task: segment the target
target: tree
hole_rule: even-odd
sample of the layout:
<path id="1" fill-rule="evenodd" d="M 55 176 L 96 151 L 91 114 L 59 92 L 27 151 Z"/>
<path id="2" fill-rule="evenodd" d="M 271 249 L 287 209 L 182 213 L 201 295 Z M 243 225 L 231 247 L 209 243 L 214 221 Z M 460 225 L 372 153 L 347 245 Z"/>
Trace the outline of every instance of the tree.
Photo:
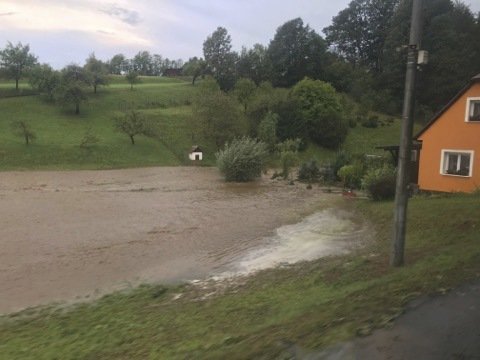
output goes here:
<path id="1" fill-rule="evenodd" d="M 245 182 L 254 180 L 256 178 L 260 177 L 268 154 L 265 144 L 256 140 L 246 137 L 234 139 L 229 143 L 225 143 L 225 148 L 216 153 L 217 165 L 219 169 L 224 175 L 226 181 L 232 181 Z"/>
<path id="2" fill-rule="evenodd" d="M 151 127 L 146 118 L 142 113 L 137 110 L 133 109 L 129 109 L 124 111 L 122 115 L 114 118 L 115 126 L 117 130 L 126 134 L 130 139 L 132 145 L 136 144 L 135 143 L 134 137 L 138 135 L 153 136 L 153 132 Z"/>
<path id="3" fill-rule="evenodd" d="M 75 64 L 67 65 L 62 71 L 60 84 L 55 91 L 57 101 L 64 105 L 73 104 L 75 107 L 75 114 L 80 114 L 80 103 L 87 101 L 86 90 L 90 83 L 90 79 L 83 68 Z"/>
<path id="4" fill-rule="evenodd" d="M 201 58 L 193 57 L 188 60 L 183 66 L 183 73 L 188 76 L 192 76 L 192 85 L 196 85 L 195 84 L 196 79 L 200 76 L 204 76 L 208 73 L 207 66 L 206 62 Z"/>
<path id="5" fill-rule="evenodd" d="M 107 64 L 107 67 L 110 73 L 110 74 L 119 75 L 123 74 L 127 69 L 128 65 L 128 61 L 127 60 L 123 54 L 116 54 L 110 60 Z"/>
<path id="6" fill-rule="evenodd" d="M 222 27 L 218 27 L 205 41 L 203 44 L 203 51 L 205 60 L 213 76 L 216 80 L 222 90 L 226 91 L 232 89 L 235 83 L 235 65 L 237 54 L 231 51 L 231 38 L 226 29 Z"/>
<path id="7" fill-rule="evenodd" d="M 275 150 L 275 146 L 277 141 L 276 129 L 278 121 L 278 115 L 269 111 L 265 117 L 260 123 L 257 131 L 259 140 L 265 143 L 269 151 L 272 152 Z"/>
<path id="8" fill-rule="evenodd" d="M 319 145 L 329 148 L 337 148 L 345 139 L 347 132 L 347 126 L 344 124 L 340 98 L 333 87 L 329 84 L 318 80 L 313 80 L 306 78 L 295 85 L 291 94 L 297 103 L 300 115 L 307 126 L 307 132 L 310 139 Z"/>
<path id="9" fill-rule="evenodd" d="M 271 64 L 266 47 L 260 44 L 254 44 L 252 49 L 247 50 L 245 47 L 243 47 L 238 60 L 237 67 L 237 76 L 245 78 L 250 78 L 258 85 L 262 82 L 271 79 Z"/>
<path id="10" fill-rule="evenodd" d="M 153 67 L 153 59 L 151 55 L 148 51 L 139 51 L 135 56 L 132 61 L 133 69 L 134 71 L 138 72 L 139 75 L 143 75 L 145 76 L 152 75 Z"/>
<path id="11" fill-rule="evenodd" d="M 425 0 L 423 13 L 424 23 L 422 49 L 429 51 L 429 63 L 419 73 L 417 92 L 418 108 L 429 109 L 434 112 L 440 110 L 469 79 L 480 72 L 478 58 L 480 57 L 478 36 L 475 31 L 478 26 L 477 20 L 468 7 L 459 1 L 455 2 L 448 0 Z M 378 83 L 386 85 L 397 101 L 397 108 L 400 109 L 403 96 L 403 88 L 405 72 L 406 52 L 399 54 L 398 49 L 408 43 L 411 8 L 411 0 L 407 0 L 400 3 L 392 19 L 385 45 L 385 61 L 384 72 L 378 79 Z M 383 92 L 386 86 L 382 86 Z"/>
<path id="12" fill-rule="evenodd" d="M 140 83 L 141 81 L 138 75 L 138 72 L 134 71 L 129 71 L 126 75 L 126 79 L 131 86 L 130 90 L 133 90 L 133 85 L 136 84 Z"/>
<path id="13" fill-rule="evenodd" d="M 61 79 L 60 72 L 53 70 L 51 66 L 47 64 L 42 64 L 32 68 L 29 74 L 29 82 L 32 87 L 40 93 L 46 95 L 48 100 L 53 100 L 54 98 L 55 91 L 60 84 Z"/>
<path id="14" fill-rule="evenodd" d="M 106 65 L 100 60 L 96 59 L 95 55 L 93 52 L 86 61 L 84 68 L 86 72 L 92 86 L 96 95 L 98 85 L 99 86 L 108 84 L 108 76 L 107 78 L 108 71 Z"/>
<path id="15" fill-rule="evenodd" d="M 202 131 L 205 138 L 213 140 L 218 150 L 226 142 L 234 138 L 245 134 L 246 124 L 244 116 L 239 108 L 239 104 L 230 96 L 221 91 L 218 85 L 214 80 L 210 78 L 201 83 L 198 94 L 193 103 L 194 119 L 198 122 L 198 126 Z"/>
<path id="16" fill-rule="evenodd" d="M 37 138 L 35 134 L 28 123 L 26 121 L 20 120 L 12 123 L 12 129 L 15 135 L 20 136 L 18 137 L 23 137 L 25 141 L 25 144 L 28 146 L 31 141 Z"/>
<path id="17" fill-rule="evenodd" d="M 246 114 L 248 105 L 253 98 L 257 87 L 254 82 L 250 79 L 240 78 L 236 83 L 234 89 L 234 93 L 238 100 L 244 107 L 244 111 Z"/>
<path id="18" fill-rule="evenodd" d="M 332 23 L 333 24 L 323 29 L 326 36 L 326 40 L 336 53 L 343 57 L 353 65 L 362 65 L 376 72 L 381 72 L 383 67 L 383 54 L 384 46 L 392 18 L 400 0 L 354 0 L 349 3 L 347 8 L 339 12 L 339 14 L 333 18 Z"/>
<path id="19" fill-rule="evenodd" d="M 268 48 L 268 56 L 272 65 L 272 81 L 275 86 L 290 87 L 302 79 L 307 76 L 316 79 L 321 78 L 324 68 L 324 60 L 326 52 L 326 45 L 324 39 L 307 25 L 305 27 L 301 18 L 297 18 L 287 22 L 278 28 L 275 35 Z"/>
<path id="20" fill-rule="evenodd" d="M 7 77 L 11 79 L 15 79 L 16 85 L 16 89 L 18 92 L 18 85 L 19 81 L 27 70 L 37 64 L 37 58 L 30 53 L 30 48 L 28 44 L 24 46 L 20 42 L 15 45 L 8 41 L 6 48 L 0 51 L 0 57 L 1 65 L 5 70 Z"/>

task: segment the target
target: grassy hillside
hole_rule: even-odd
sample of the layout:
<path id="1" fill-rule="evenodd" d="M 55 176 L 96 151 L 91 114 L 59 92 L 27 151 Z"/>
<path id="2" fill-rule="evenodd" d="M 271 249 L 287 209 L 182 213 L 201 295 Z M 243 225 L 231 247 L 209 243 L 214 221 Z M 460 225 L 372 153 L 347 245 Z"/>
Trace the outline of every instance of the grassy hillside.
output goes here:
<path id="1" fill-rule="evenodd" d="M 112 294 L 92 304 L 83 304 L 67 309 L 46 309 L 38 312 L 33 310 L 0 319 L 0 359 L 155 359 L 174 358 L 217 359 L 252 358 L 288 358 L 288 349 L 293 343 L 304 349 L 316 349 L 361 334 L 367 334 L 377 327 L 385 326 L 398 316 L 408 301 L 423 294 L 444 293 L 448 289 L 469 279 L 478 278 L 480 270 L 480 248 L 478 244 L 478 234 L 480 203 L 478 194 L 413 199 L 410 204 L 405 268 L 394 269 L 388 268 L 388 255 L 393 203 L 376 203 L 368 201 L 349 202 L 346 206 L 371 220 L 377 234 L 370 244 L 358 254 L 325 259 L 282 269 L 263 271 L 243 284 L 220 290 L 218 294 L 212 296 L 211 291 L 219 288 L 187 286 L 173 287 L 143 286 L 127 294 Z"/>
<path id="2" fill-rule="evenodd" d="M 0 98 L 0 106 L 3 110 L 0 114 L 0 169 L 54 169 L 107 168 L 158 165 L 178 165 L 185 161 L 191 140 L 183 129 L 191 110 L 185 105 L 189 105 L 195 89 L 187 82 L 174 79 L 152 78 L 143 78 L 141 84 L 135 85 L 134 90 L 130 92 L 130 86 L 121 79 L 114 79 L 110 86 L 100 90 L 96 96 L 90 94 L 88 102 L 81 106 L 81 115 L 75 116 L 70 108 L 62 108 L 44 101 L 39 96 L 17 97 Z M 112 116 L 130 102 L 134 103 L 159 125 L 161 139 L 152 139 L 140 136 L 134 146 L 130 145 L 128 137 L 114 130 Z M 12 134 L 11 123 L 15 120 L 27 120 L 38 137 L 32 144 L 26 147 L 22 139 Z M 79 147 L 82 138 L 88 128 L 101 140 L 89 149 L 83 149 Z"/>
<path id="3" fill-rule="evenodd" d="M 89 94 L 89 101 L 81 106 L 81 112 L 79 116 L 74 115 L 71 108 L 63 108 L 43 100 L 38 96 L 32 96 L 27 84 L 23 82 L 20 86 L 21 92 L 30 96 L 10 97 L 14 92 L 13 83 L 0 83 L 0 170 L 23 169 L 93 169 L 163 165 L 175 165 L 188 164 L 187 155 L 191 145 L 200 144 L 205 152 L 205 165 L 213 165 L 215 148 L 212 143 L 203 140 L 199 131 L 190 125 L 192 114 L 191 104 L 193 96 L 197 90 L 189 81 L 180 79 L 151 77 L 141 77 L 142 82 L 134 86 L 133 92 L 123 77 L 113 77 L 109 86 L 100 89 L 97 95 Z M 397 120 L 390 124 L 373 129 L 365 128 L 359 125 L 351 130 L 342 148 L 352 153 L 384 153 L 374 149 L 376 145 L 397 144 L 400 132 L 400 122 Z M 158 126 L 160 137 L 156 139 L 139 136 L 133 147 L 127 136 L 114 130 L 113 121 L 114 114 L 125 107 L 125 103 L 134 103 L 151 120 Z M 13 135 L 11 125 L 13 120 L 25 120 L 29 123 L 38 137 L 29 147 L 25 145 L 22 138 Z M 315 158 L 319 161 L 324 161 L 333 156 L 335 151 L 324 149 L 311 144 L 301 156 L 302 161 Z M 101 140 L 89 149 L 80 148 L 80 142 L 88 128 Z"/>

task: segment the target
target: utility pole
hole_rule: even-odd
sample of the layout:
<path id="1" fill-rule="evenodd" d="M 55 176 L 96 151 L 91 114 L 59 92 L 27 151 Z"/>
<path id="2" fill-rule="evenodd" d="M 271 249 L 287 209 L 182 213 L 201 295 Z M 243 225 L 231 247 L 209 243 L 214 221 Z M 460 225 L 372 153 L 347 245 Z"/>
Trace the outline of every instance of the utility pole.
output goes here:
<path id="1" fill-rule="evenodd" d="M 401 134 L 397 172 L 395 199 L 394 220 L 394 226 L 390 262 L 390 266 L 401 266 L 404 262 L 404 253 L 408 196 L 409 172 L 409 166 L 411 154 L 413 129 L 414 99 L 417 65 L 417 58 L 421 40 L 421 30 L 422 0 L 413 0 L 411 25 L 407 61 L 402 119 Z"/>

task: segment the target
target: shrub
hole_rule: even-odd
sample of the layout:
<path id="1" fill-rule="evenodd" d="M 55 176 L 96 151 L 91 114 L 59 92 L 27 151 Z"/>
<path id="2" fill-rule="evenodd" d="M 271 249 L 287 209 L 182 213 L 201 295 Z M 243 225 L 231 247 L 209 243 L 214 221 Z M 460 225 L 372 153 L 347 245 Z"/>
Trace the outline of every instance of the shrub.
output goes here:
<path id="1" fill-rule="evenodd" d="M 316 160 L 313 160 L 313 159 L 303 163 L 300 167 L 298 175 L 298 180 L 302 181 L 313 182 L 318 181 L 320 177 L 320 170 L 317 164 Z"/>
<path id="2" fill-rule="evenodd" d="M 351 128 L 355 128 L 357 125 L 357 120 L 352 118 L 350 118 L 348 122 L 349 127 Z"/>
<path id="3" fill-rule="evenodd" d="M 331 175 L 331 179 L 327 179 L 333 181 L 334 181 L 338 180 L 337 175 L 338 172 L 340 168 L 344 166 L 349 164 L 351 160 L 351 155 L 345 151 L 341 150 L 335 154 L 335 156 L 332 160 L 329 165 Z"/>
<path id="4" fill-rule="evenodd" d="M 298 160 L 298 157 L 297 152 L 293 151 L 282 151 L 280 155 L 281 155 L 282 173 L 284 179 L 287 179 L 290 173 L 290 169 L 296 165 Z"/>
<path id="5" fill-rule="evenodd" d="M 268 153 L 266 144 L 247 137 L 242 137 L 226 143 L 224 149 L 217 152 L 216 155 L 217 165 L 219 169 L 224 175 L 226 181 L 232 181 L 245 182 L 253 180 L 261 175 Z"/>
<path id="6" fill-rule="evenodd" d="M 99 142 L 99 138 L 94 134 L 91 127 L 89 127 L 85 132 L 80 142 L 80 147 L 83 148 L 89 148 Z"/>
<path id="7" fill-rule="evenodd" d="M 297 154 L 301 144 L 301 140 L 299 138 L 295 139 L 288 139 L 280 143 L 276 146 L 279 153 L 282 166 L 282 174 L 284 179 L 288 178 L 291 168 L 297 164 L 298 160 L 298 154 Z"/>
<path id="8" fill-rule="evenodd" d="M 366 119 L 362 122 L 362 126 L 368 128 L 377 128 L 379 124 L 379 120 L 378 116 L 374 115 L 373 115 Z"/>
<path id="9" fill-rule="evenodd" d="M 395 195 L 396 174 L 393 166 L 385 165 L 380 168 L 375 168 L 368 171 L 364 177 L 362 181 L 362 185 L 364 189 L 372 199 L 377 201 L 380 200 L 392 199 Z"/>
<path id="10" fill-rule="evenodd" d="M 353 188 L 359 188 L 361 185 L 362 178 L 364 175 L 365 167 L 363 163 L 357 161 L 349 165 L 345 165 L 338 170 L 337 175 L 343 182 L 344 187 Z"/>

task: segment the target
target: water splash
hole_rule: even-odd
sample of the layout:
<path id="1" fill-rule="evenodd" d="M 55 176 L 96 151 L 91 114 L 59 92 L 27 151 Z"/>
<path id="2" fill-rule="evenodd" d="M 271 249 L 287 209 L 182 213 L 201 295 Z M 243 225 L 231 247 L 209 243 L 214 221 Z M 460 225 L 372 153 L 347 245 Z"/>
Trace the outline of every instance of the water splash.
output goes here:
<path id="1" fill-rule="evenodd" d="M 298 223 L 277 228 L 275 235 L 265 239 L 267 246 L 253 250 L 235 261 L 230 267 L 229 271 L 224 272 L 214 278 L 223 278 L 238 275 L 245 275 L 260 270 L 297 262 L 313 260 L 323 257 L 347 253 L 358 244 L 365 229 L 363 224 L 356 221 L 351 213 L 335 209 L 326 209 L 309 216 Z"/>

